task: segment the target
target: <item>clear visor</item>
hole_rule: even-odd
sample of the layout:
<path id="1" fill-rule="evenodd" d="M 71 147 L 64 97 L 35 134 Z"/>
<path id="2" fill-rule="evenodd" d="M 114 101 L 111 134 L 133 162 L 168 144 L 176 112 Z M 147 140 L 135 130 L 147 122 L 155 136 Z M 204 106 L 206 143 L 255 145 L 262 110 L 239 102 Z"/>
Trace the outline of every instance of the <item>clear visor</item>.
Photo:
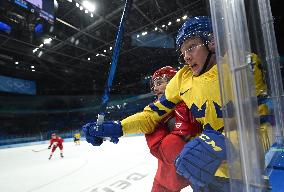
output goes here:
<path id="1" fill-rule="evenodd" d="M 168 82 L 168 80 L 166 76 L 165 75 L 163 76 L 157 77 L 153 80 L 150 81 L 150 85 L 151 91 L 155 92 L 154 91 L 155 87 L 160 86 L 160 85 Z"/>
<path id="2" fill-rule="evenodd" d="M 201 47 L 205 45 L 204 43 L 196 43 L 198 44 L 193 44 L 189 45 L 189 47 L 185 49 L 186 50 L 182 52 L 182 50 L 179 56 L 178 60 L 180 64 L 184 65 L 186 64 L 185 57 L 186 54 L 192 54 L 195 50 L 197 48 Z"/>

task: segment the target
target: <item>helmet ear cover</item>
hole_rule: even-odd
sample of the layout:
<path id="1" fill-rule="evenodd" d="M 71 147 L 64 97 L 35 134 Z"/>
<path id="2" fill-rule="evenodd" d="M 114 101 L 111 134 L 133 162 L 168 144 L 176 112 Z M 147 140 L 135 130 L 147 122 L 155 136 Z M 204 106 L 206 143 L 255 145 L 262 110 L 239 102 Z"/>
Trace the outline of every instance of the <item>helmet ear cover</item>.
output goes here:
<path id="1" fill-rule="evenodd" d="M 184 57 L 182 53 L 180 53 L 178 59 L 179 64 L 181 65 L 185 65 L 186 63 L 184 59 Z"/>

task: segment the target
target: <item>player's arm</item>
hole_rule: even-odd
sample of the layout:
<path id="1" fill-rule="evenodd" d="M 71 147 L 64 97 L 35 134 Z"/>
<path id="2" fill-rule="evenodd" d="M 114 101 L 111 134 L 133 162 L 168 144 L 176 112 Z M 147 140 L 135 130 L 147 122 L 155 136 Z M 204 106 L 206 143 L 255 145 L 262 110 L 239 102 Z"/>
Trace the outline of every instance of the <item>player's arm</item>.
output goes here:
<path id="1" fill-rule="evenodd" d="M 175 123 L 175 127 L 172 132 L 172 134 L 178 135 L 182 137 L 185 141 L 188 141 L 197 136 L 201 134 L 202 130 L 202 125 L 197 121 L 184 102 L 177 104 L 177 106 L 175 112 L 175 117 L 176 121 Z"/>
<path id="2" fill-rule="evenodd" d="M 53 139 L 50 139 L 50 146 L 49 144 L 48 149 L 50 149 L 53 144 L 54 140 L 53 142 Z"/>
<path id="3" fill-rule="evenodd" d="M 186 143 L 190 138 L 194 138 L 197 135 L 201 133 L 201 125 L 194 119 L 185 103 L 182 102 L 177 105 L 175 111 L 174 110 L 175 118 L 175 124 L 171 131 L 168 135 L 164 137 L 160 145 L 159 146 L 159 150 L 160 158 L 164 163 L 173 164 L 173 163 L 177 156 L 179 154 Z"/>
<path id="4" fill-rule="evenodd" d="M 255 54 L 251 54 L 252 64 L 253 76 L 255 85 L 256 93 L 257 96 L 266 95 L 267 95 L 267 86 L 265 80 L 265 76 L 262 64 L 260 58 Z"/>
<path id="5" fill-rule="evenodd" d="M 181 98 L 179 94 L 179 89 L 181 82 L 181 77 L 182 75 L 179 71 L 170 81 L 167 85 L 165 92 L 165 95 L 160 98 L 157 102 L 151 104 L 144 108 L 143 112 L 138 113 L 127 118 L 121 121 L 123 133 L 123 135 L 134 133 L 148 133 L 148 134 L 154 131 L 155 127 L 157 127 L 158 123 L 172 112 L 175 108 L 176 104 L 180 102 Z"/>
<path id="6" fill-rule="evenodd" d="M 163 160 L 163 156 L 160 152 L 160 145 L 161 145 L 163 140 L 169 133 L 168 129 L 163 126 L 158 126 L 153 133 L 149 134 L 145 134 L 146 141 L 149 148 L 151 154 L 157 158 L 161 160 Z"/>
<path id="7" fill-rule="evenodd" d="M 151 104 L 144 108 L 143 112 L 137 113 L 122 120 L 121 122 L 123 133 L 123 135 L 131 134 L 136 133 L 152 133 L 157 126 L 159 122 L 171 113 L 174 109 L 176 104 L 175 103 L 168 100 L 166 96 L 162 96 L 160 100 L 156 102 Z"/>
<path id="8" fill-rule="evenodd" d="M 179 94 L 179 90 L 181 78 L 181 74 L 178 72 L 175 77 L 172 78 L 170 82 L 169 82 L 165 91 L 165 95 L 161 97 L 158 101 L 149 105 L 145 107 L 143 111 L 135 114 L 124 119 L 120 122 L 109 121 L 103 122 L 103 125 L 97 125 L 94 121 L 93 123 L 89 123 L 83 126 L 83 130 L 89 139 L 93 137 L 109 137 L 113 138 L 114 143 L 118 142 L 118 138 L 124 135 L 138 133 L 152 133 L 159 122 L 174 110 L 176 104 L 181 101 Z M 96 144 L 91 140 L 90 141 L 91 144 L 99 145 L 103 142 L 100 139 L 97 144 Z"/>

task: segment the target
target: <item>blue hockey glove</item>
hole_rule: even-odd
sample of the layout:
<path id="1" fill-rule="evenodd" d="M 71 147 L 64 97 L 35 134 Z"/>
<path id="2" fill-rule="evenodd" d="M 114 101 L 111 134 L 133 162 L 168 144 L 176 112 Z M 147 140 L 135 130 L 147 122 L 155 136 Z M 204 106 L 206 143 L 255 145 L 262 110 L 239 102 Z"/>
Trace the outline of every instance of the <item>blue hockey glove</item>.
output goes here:
<path id="1" fill-rule="evenodd" d="M 102 125 L 97 125 L 97 123 L 95 122 L 89 123 L 83 126 L 83 131 L 91 136 L 94 137 L 102 138 L 103 139 L 110 138 L 110 141 L 114 143 L 118 143 L 119 139 L 117 139 L 123 135 L 121 123 L 118 121 L 106 121 L 101 124 Z"/>
<path id="2" fill-rule="evenodd" d="M 217 184 L 218 181 L 216 180 L 215 173 L 221 164 L 223 160 L 226 160 L 225 136 L 219 132 L 214 130 L 205 130 L 200 136 L 187 143 L 175 161 L 176 170 L 178 174 L 190 180 L 190 181 L 195 189 L 208 187 L 211 184 Z"/>
<path id="3" fill-rule="evenodd" d="M 89 131 L 91 127 L 92 129 L 94 125 L 94 123 L 88 123 L 82 127 L 82 131 L 84 132 L 86 139 L 86 141 L 94 146 L 100 146 L 103 142 L 103 138 L 90 135 Z"/>

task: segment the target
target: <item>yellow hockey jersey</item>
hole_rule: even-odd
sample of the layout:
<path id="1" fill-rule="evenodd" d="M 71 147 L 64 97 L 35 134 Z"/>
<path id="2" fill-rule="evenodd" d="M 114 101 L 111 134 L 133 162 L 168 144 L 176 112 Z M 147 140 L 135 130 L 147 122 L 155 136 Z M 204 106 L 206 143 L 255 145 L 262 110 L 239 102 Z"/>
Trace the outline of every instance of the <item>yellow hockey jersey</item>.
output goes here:
<path id="1" fill-rule="evenodd" d="M 74 133 L 74 138 L 78 139 L 82 138 L 81 137 L 80 133 L 76 133 L 75 135 Z"/>
<path id="2" fill-rule="evenodd" d="M 153 132 L 158 122 L 162 119 L 174 109 L 176 104 L 182 101 L 184 101 L 193 114 L 196 119 L 202 124 L 204 128 L 218 130 L 223 129 L 223 123 L 221 105 L 218 76 L 217 65 L 214 65 L 210 70 L 199 76 L 193 76 L 189 67 L 185 66 L 177 72 L 177 73 L 168 84 L 164 96 L 160 100 L 145 107 L 144 111 L 131 116 L 121 121 L 124 134 L 139 133 L 149 133 Z"/>
<path id="3" fill-rule="evenodd" d="M 221 131 L 224 125 L 222 117 L 222 111 L 220 93 L 218 74 L 217 65 L 215 65 L 208 71 L 199 76 L 193 76 L 189 66 L 186 65 L 178 71 L 168 84 L 164 95 L 160 100 L 145 107 L 143 112 L 137 113 L 121 121 L 122 125 L 123 134 L 144 133 L 149 133 L 153 132 L 157 124 L 172 111 L 177 103 L 184 101 L 193 114 L 196 119 L 202 124 L 204 129 L 212 129 Z M 252 62 L 252 67 L 254 76 L 256 91 L 256 95 L 258 96 L 266 93 L 267 89 L 264 79 L 260 61 L 256 54 L 251 54 Z M 262 115 L 262 110 L 259 110 L 260 115 Z M 228 101 L 228 106 L 223 106 L 228 108 L 230 104 Z"/>
<path id="4" fill-rule="evenodd" d="M 224 125 L 222 113 L 222 109 L 219 83 L 217 65 L 215 65 L 208 71 L 199 76 L 193 76 L 189 67 L 186 64 L 182 69 L 181 68 L 168 84 L 166 88 L 165 94 L 160 100 L 145 107 L 143 112 L 137 113 L 121 121 L 123 133 L 123 135 L 137 133 L 149 133 L 153 132 L 158 123 L 172 111 L 174 110 L 176 104 L 182 101 L 184 101 L 193 114 L 197 121 L 198 121 L 203 125 L 203 129 L 212 129 L 222 131 Z M 256 92 L 258 96 L 267 91 L 266 90 L 266 86 L 263 80 L 263 74 L 260 67 L 260 61 L 256 55 L 252 54 L 254 79 L 256 84 Z M 216 176 L 228 177 L 227 168 L 227 164 L 225 163 L 220 166 L 216 173 Z M 230 102 L 228 102 L 226 107 L 230 107 Z"/>

